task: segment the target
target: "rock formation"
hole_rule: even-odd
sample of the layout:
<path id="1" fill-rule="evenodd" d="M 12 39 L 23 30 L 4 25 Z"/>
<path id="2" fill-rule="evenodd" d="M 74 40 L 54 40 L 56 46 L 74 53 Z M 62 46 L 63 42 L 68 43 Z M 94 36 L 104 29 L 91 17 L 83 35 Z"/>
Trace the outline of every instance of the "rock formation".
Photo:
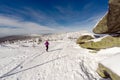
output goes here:
<path id="1" fill-rule="evenodd" d="M 120 34 L 120 0 L 109 0 L 109 8 L 108 12 L 103 18 L 97 25 L 93 30 L 94 33 L 99 34 Z"/>

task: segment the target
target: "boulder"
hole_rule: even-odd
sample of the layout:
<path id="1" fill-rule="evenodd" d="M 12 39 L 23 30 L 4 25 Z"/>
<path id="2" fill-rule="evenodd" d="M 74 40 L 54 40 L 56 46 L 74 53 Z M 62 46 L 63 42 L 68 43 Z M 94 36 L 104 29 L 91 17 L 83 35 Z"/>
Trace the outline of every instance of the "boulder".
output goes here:
<path id="1" fill-rule="evenodd" d="M 94 33 L 99 34 L 114 34 L 112 33 L 116 34 L 120 34 L 120 0 L 109 0 L 109 8 L 108 12 L 97 25 L 93 30 Z"/>
<path id="2" fill-rule="evenodd" d="M 95 39 L 90 35 L 85 35 L 81 36 L 78 38 L 76 43 L 78 44 L 82 44 L 88 41 L 88 40 Z"/>
<path id="3" fill-rule="evenodd" d="M 107 15 L 105 15 L 102 19 L 101 21 L 100 19 L 100 21 L 93 30 L 94 33 L 99 34 L 104 34 L 108 32 L 107 19 Z"/>
<path id="4" fill-rule="evenodd" d="M 89 49 L 98 50 L 107 48 L 116 47 L 120 47 L 120 37 L 106 36 L 108 37 L 105 37 L 99 41 L 95 42 L 93 41 L 89 41 L 79 45 L 81 46 L 81 47 Z"/>
<path id="5" fill-rule="evenodd" d="M 105 59 L 99 63 L 97 71 L 100 76 L 104 78 L 111 78 L 113 80 L 120 80 L 120 70 L 119 72 L 120 68 L 120 64 L 118 63 L 117 63 L 120 59 L 120 53 L 117 54 L 109 58 Z"/>

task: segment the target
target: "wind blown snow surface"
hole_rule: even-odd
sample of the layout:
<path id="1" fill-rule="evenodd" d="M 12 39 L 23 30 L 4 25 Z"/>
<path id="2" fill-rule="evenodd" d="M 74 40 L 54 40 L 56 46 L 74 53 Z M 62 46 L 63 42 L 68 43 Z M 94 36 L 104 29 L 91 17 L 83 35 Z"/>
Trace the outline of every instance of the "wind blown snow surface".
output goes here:
<path id="1" fill-rule="evenodd" d="M 96 71 L 98 63 L 102 60 L 118 53 L 120 48 L 114 48 L 106 49 L 102 50 L 95 54 L 89 53 L 89 50 L 81 48 L 76 44 L 75 40 L 70 40 L 72 39 L 64 38 L 66 39 L 53 41 L 51 39 L 50 43 L 49 52 L 47 52 L 45 51 L 44 42 L 43 42 L 40 44 L 25 41 L 17 42 L 10 44 L 1 44 L 0 47 L 0 80 L 110 80 L 108 79 L 104 79 L 99 76 Z M 110 51 L 114 51 L 114 53 L 112 52 L 112 54 L 109 54 Z M 114 49 L 115 50 L 117 51 L 115 53 Z M 33 45 L 34 43 L 34 47 Z"/>

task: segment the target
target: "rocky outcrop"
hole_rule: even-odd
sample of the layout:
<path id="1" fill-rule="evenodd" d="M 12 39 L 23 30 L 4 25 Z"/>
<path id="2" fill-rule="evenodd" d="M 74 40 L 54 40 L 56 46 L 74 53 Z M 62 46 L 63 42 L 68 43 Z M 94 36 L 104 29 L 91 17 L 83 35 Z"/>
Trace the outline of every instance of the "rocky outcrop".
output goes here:
<path id="1" fill-rule="evenodd" d="M 120 64 L 119 64 L 116 62 L 120 60 L 120 54 L 119 53 L 109 58 L 105 59 L 99 63 L 97 71 L 100 76 L 104 78 L 111 78 L 113 80 L 120 80 L 120 71 L 119 73 L 120 66 L 119 68 Z"/>
<path id="2" fill-rule="evenodd" d="M 93 32 L 97 34 L 101 34 L 102 33 L 103 34 L 108 32 L 107 19 L 107 15 L 105 15 L 102 19 L 101 21 L 100 19 L 100 21 L 97 25 L 93 30 Z"/>
<path id="3" fill-rule="evenodd" d="M 120 0 L 110 0 L 109 3 L 109 8 L 110 6 L 108 14 L 108 20 L 107 18 L 108 21 L 107 26 L 108 24 L 109 32 L 112 33 L 120 33 Z"/>
<path id="4" fill-rule="evenodd" d="M 89 40 L 93 39 L 95 38 L 90 35 L 82 35 L 84 36 L 80 36 L 77 40 L 77 44 L 83 44 Z"/>
<path id="5" fill-rule="evenodd" d="M 116 37 L 109 36 L 105 37 L 99 41 L 96 42 L 92 41 L 85 42 L 82 44 L 80 44 L 81 47 L 89 49 L 98 50 L 107 48 L 116 47 L 120 47 L 120 37 Z"/>
<path id="6" fill-rule="evenodd" d="M 116 34 L 120 33 L 120 0 L 109 0 L 109 8 L 108 12 L 103 18 L 97 25 L 93 30 L 94 33 L 101 34 L 105 34 L 103 33 L 108 34 L 113 34 L 114 32 L 114 34 L 118 33 Z"/>
<path id="7" fill-rule="evenodd" d="M 106 48 L 115 47 L 120 47 L 120 0 L 109 0 L 109 9 L 107 14 L 103 17 L 93 30 L 94 33 L 99 34 L 110 34 L 110 36 L 104 38 L 100 41 L 96 42 L 93 42 L 93 41 L 82 44 L 81 46 L 85 48 L 93 49 L 97 50 L 96 49 L 98 50 Z M 120 65 L 115 62 L 119 61 L 120 57 L 120 53 L 119 55 L 116 55 L 111 58 L 106 59 L 99 63 L 97 71 L 100 76 L 106 78 L 111 78 L 113 80 L 120 80 L 120 76 L 119 69 L 120 69 L 119 67 Z"/>

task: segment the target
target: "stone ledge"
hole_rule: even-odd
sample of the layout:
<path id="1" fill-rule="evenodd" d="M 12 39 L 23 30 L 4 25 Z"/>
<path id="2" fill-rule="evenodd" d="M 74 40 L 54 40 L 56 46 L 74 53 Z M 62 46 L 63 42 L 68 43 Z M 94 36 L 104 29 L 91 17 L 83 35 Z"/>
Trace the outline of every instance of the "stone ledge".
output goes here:
<path id="1" fill-rule="evenodd" d="M 115 61 L 120 61 L 120 54 L 116 55 L 110 58 L 107 58 L 107 60 L 104 60 L 98 64 L 98 67 L 97 72 L 101 77 L 106 78 L 111 78 L 113 80 L 120 80 L 120 73 L 119 75 L 120 71 L 120 64 L 117 62 Z"/>

